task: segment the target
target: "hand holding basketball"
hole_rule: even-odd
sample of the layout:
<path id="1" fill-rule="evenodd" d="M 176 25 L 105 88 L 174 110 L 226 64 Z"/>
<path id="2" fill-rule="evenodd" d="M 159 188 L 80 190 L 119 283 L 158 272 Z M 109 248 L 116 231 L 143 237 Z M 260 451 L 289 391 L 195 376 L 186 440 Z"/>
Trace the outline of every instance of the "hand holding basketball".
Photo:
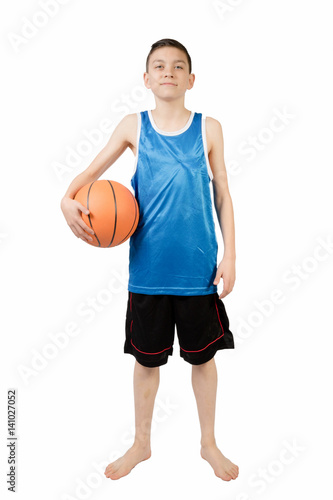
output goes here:
<path id="1" fill-rule="evenodd" d="M 64 197 L 61 201 L 61 208 L 65 217 L 67 223 L 75 235 L 76 236 L 86 242 L 92 241 L 92 237 L 88 235 L 94 233 L 92 229 L 84 222 L 82 218 L 81 213 L 88 215 L 90 211 L 78 201 L 67 197 Z"/>
<path id="2" fill-rule="evenodd" d="M 136 229 L 139 219 L 139 208 L 136 200 L 131 191 L 119 182 L 107 180 L 96 180 L 84 186 L 75 194 L 74 201 L 78 202 L 77 207 L 85 208 L 89 210 L 81 210 L 81 215 L 84 226 L 74 217 L 75 223 L 79 225 L 79 229 L 75 226 L 82 238 L 81 229 L 83 228 L 92 235 L 92 239 L 85 239 L 88 244 L 102 248 L 107 248 L 117 246 L 127 241 Z"/>

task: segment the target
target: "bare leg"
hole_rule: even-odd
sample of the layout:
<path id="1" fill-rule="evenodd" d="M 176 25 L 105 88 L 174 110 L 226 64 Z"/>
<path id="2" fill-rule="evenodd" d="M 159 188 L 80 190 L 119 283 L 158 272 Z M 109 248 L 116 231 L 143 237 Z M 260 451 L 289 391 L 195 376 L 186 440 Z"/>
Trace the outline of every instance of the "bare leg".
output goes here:
<path id="1" fill-rule="evenodd" d="M 223 455 L 217 447 L 214 432 L 217 384 L 217 372 L 214 357 L 211 360 L 200 365 L 192 365 L 192 384 L 197 404 L 201 430 L 201 457 L 208 461 L 214 470 L 216 476 L 227 481 L 238 478 L 239 468 Z"/>
<path id="2" fill-rule="evenodd" d="M 146 460 L 151 457 L 150 439 L 152 418 L 155 399 L 159 384 L 159 367 L 153 368 L 144 367 L 136 361 L 134 369 L 134 391 L 135 413 L 135 438 L 134 443 L 130 449 L 121 457 L 106 467 L 105 476 L 111 479 L 118 479 L 126 475 L 140 462 Z"/>

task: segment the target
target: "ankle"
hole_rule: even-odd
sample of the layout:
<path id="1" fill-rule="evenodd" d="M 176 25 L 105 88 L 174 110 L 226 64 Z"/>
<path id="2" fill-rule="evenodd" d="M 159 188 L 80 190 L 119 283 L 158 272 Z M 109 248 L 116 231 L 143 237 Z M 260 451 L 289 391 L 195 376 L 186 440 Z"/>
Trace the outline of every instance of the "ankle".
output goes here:
<path id="1" fill-rule="evenodd" d="M 217 447 L 216 442 L 214 436 L 213 438 L 209 438 L 201 439 L 201 448 Z"/>
<path id="2" fill-rule="evenodd" d="M 150 449 L 150 439 L 145 438 L 135 437 L 135 439 L 133 445 L 135 447 L 143 449 Z"/>

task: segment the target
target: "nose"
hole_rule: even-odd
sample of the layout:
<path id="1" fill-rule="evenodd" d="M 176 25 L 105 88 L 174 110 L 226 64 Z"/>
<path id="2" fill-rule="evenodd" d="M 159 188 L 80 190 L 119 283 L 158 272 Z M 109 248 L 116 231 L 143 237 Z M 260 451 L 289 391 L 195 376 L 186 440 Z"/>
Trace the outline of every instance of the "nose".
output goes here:
<path id="1" fill-rule="evenodd" d="M 173 68 L 169 67 L 166 66 L 165 68 L 164 77 L 172 77 L 173 79 L 173 74 L 172 69 Z"/>

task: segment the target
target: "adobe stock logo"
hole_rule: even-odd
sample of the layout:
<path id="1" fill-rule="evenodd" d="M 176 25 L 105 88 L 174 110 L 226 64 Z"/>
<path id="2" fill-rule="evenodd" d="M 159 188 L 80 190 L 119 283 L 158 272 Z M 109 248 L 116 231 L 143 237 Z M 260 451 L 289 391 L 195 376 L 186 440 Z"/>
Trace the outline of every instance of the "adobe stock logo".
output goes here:
<path id="1" fill-rule="evenodd" d="M 302 459 L 302 457 L 307 450 L 305 446 L 298 443 L 294 437 L 290 440 L 284 439 L 282 443 L 282 447 L 274 458 L 264 466 L 260 466 L 256 471 L 249 476 L 247 482 L 249 487 L 248 491 L 244 491 L 238 494 L 235 500 L 254 500 L 254 498 L 262 498 L 261 494 L 268 489 L 274 488 L 275 482 L 278 483 L 281 477 L 290 467 L 295 461 Z"/>
<path id="2" fill-rule="evenodd" d="M 226 15 L 232 12 L 239 6 L 243 3 L 243 0 L 214 0 L 212 4 L 218 16 L 221 20 L 224 20 Z"/>
<path id="3" fill-rule="evenodd" d="M 1 244 L 1 243 L 5 241 L 7 239 L 8 235 L 7 233 L 1 233 L 0 231 L 0 246 Z"/>
<path id="4" fill-rule="evenodd" d="M 304 256 L 300 263 L 293 263 L 290 268 L 284 270 L 281 278 L 284 285 L 284 289 L 279 287 L 272 289 L 269 295 L 259 301 L 254 300 L 254 308 L 250 312 L 246 318 L 238 316 L 238 323 L 236 331 L 234 335 L 235 342 L 241 344 L 247 339 L 252 336 L 254 331 L 262 326 L 265 321 L 275 313 L 280 305 L 284 304 L 287 299 L 290 299 L 292 294 L 299 289 L 302 285 L 309 286 L 309 281 L 311 284 L 311 275 L 322 270 L 323 263 L 332 257 L 333 253 L 333 239 L 332 235 L 327 235 L 325 239 L 321 237 L 316 238 L 317 243 L 310 254 Z"/>
<path id="5" fill-rule="evenodd" d="M 87 156 L 91 155 L 94 150 L 100 148 L 107 138 L 111 135 L 121 119 L 127 114 L 137 112 L 138 107 L 143 103 L 147 96 L 146 89 L 141 85 L 137 85 L 128 91 L 123 91 L 120 96 L 115 99 L 111 104 L 111 112 L 117 114 L 112 117 L 105 117 L 97 124 L 89 130 L 85 129 L 82 132 L 82 138 L 75 144 L 66 146 L 63 158 L 59 160 L 55 160 L 51 163 L 51 167 L 59 181 L 65 180 L 76 169 L 80 168 L 84 162 Z"/>
<path id="6" fill-rule="evenodd" d="M 285 132 L 286 130 L 295 119 L 296 115 L 288 111 L 286 106 L 279 109 L 275 107 L 272 111 L 272 115 L 269 119 L 267 124 L 260 128 L 257 132 L 250 135 L 245 140 L 241 141 L 238 147 L 238 151 L 239 155 L 244 156 L 247 163 L 251 162 L 275 141 L 278 135 Z M 227 162 L 227 168 L 228 174 L 235 176 L 241 174 L 243 170 L 243 162 L 235 159 Z"/>
<path id="7" fill-rule="evenodd" d="M 37 10 L 29 20 L 27 17 L 22 17 L 22 23 L 20 33 L 10 32 L 8 36 L 9 41 L 14 51 L 18 53 L 21 48 L 27 45 L 29 41 L 37 36 L 41 29 L 42 29 L 49 23 L 50 19 L 57 15 L 61 6 L 68 4 L 70 0 L 40 0 L 39 3 L 41 10 Z"/>
<path id="8" fill-rule="evenodd" d="M 80 321 L 77 317 L 71 318 L 60 330 L 52 331 L 47 333 L 47 341 L 38 347 L 33 347 L 27 356 L 29 359 L 21 363 L 17 367 L 18 373 L 26 386 L 28 385 L 49 367 L 58 362 L 59 358 L 67 347 L 72 345 L 73 340 L 84 334 L 85 324 L 89 324 L 97 317 L 107 311 L 111 307 L 115 307 L 113 303 L 118 295 L 124 293 L 127 287 L 128 277 L 127 265 L 120 274 L 117 269 L 112 270 L 110 278 L 103 288 L 94 296 L 89 295 L 75 307 L 76 316 L 84 319 Z"/>
<path id="9" fill-rule="evenodd" d="M 91 471 L 83 477 L 76 477 L 71 487 L 72 493 L 64 492 L 61 496 L 61 500 L 87 500 L 90 498 L 95 498 L 94 494 L 97 490 L 110 482 L 110 480 L 104 474 L 106 466 L 120 457 L 125 452 L 120 450 L 132 445 L 135 437 L 135 425 L 134 425 L 122 435 L 121 442 L 121 446 L 119 450 L 113 451 L 106 457 L 102 460 L 95 460 L 91 462 Z M 156 400 L 151 425 L 151 434 L 153 435 L 160 426 L 165 426 L 168 420 L 175 414 L 179 407 L 178 403 L 171 402 L 168 395 L 164 397 L 160 395 Z M 115 498 L 119 498 L 116 494 Z"/>

